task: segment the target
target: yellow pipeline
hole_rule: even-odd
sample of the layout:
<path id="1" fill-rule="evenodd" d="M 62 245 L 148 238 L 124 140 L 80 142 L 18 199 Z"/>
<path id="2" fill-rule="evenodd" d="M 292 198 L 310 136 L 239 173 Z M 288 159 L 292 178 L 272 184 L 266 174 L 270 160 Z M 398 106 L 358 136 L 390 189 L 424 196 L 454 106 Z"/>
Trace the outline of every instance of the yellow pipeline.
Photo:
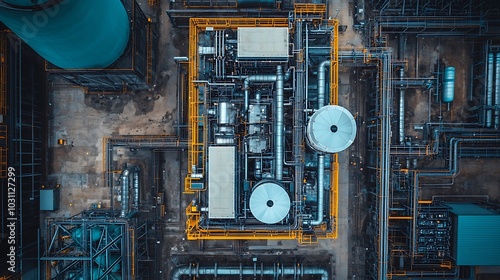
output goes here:
<path id="1" fill-rule="evenodd" d="M 197 167 L 196 173 L 202 173 L 204 169 L 207 131 L 204 125 L 205 117 L 201 114 L 200 106 L 205 105 L 199 98 L 199 93 L 196 85 L 198 65 L 198 33 L 209 28 L 214 30 L 229 29 L 236 29 L 240 27 L 288 27 L 288 19 L 284 18 L 191 18 L 189 30 L 188 73 L 188 173 L 185 179 L 184 193 L 192 193 L 196 191 L 191 188 L 193 182 L 201 179 L 190 176 L 193 172 L 192 167 Z M 253 230 L 216 229 L 205 229 L 200 227 L 200 213 L 190 205 L 186 209 L 186 232 L 188 240 L 215 239 L 249 240 L 272 239 L 278 240 L 289 239 L 295 239 L 303 243 L 314 243 L 316 239 L 331 238 L 337 238 L 338 234 L 337 218 L 338 212 L 338 182 L 339 174 L 338 155 L 334 153 L 331 170 L 330 209 L 331 231 L 327 231 L 327 226 L 323 225 L 317 228 L 316 236 L 304 235 L 301 228 L 280 231 L 263 229 Z M 338 104 L 338 20 L 328 20 L 328 25 L 333 27 L 331 44 L 330 61 L 330 104 Z M 298 4 L 296 12 L 300 14 L 309 13 L 307 14 L 323 13 L 327 9 L 321 5 L 304 4 L 305 6 Z"/>

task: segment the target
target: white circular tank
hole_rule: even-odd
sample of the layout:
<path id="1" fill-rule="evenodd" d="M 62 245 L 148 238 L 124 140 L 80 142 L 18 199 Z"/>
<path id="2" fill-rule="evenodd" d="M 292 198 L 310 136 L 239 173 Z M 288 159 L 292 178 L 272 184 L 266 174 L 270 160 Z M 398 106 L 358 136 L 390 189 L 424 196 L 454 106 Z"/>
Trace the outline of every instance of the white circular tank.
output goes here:
<path id="1" fill-rule="evenodd" d="M 260 183 L 255 187 L 250 197 L 250 210 L 256 219 L 263 223 L 270 224 L 278 223 L 286 217 L 290 209 L 291 202 L 288 194 L 282 186 L 274 182 L 266 181 L 267 182 Z"/>
<path id="2" fill-rule="evenodd" d="M 348 148 L 353 142 L 356 135 L 356 123 L 351 113 L 343 107 L 335 105 L 328 105 L 321 108 L 312 115 L 307 126 L 307 136 L 310 147 L 321 152 L 332 153 L 340 152 Z"/>

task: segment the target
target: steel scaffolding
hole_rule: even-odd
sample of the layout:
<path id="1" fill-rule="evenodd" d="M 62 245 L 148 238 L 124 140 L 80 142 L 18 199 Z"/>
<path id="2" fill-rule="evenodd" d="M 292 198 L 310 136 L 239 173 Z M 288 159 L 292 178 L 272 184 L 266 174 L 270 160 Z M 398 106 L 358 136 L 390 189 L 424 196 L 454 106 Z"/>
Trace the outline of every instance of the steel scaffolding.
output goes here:
<path id="1" fill-rule="evenodd" d="M 452 1 L 442 0 L 372 0 L 370 1 L 374 11 L 380 14 L 390 15 L 413 16 L 466 16 L 481 15 L 486 12 L 487 5 L 487 1 L 482 0 L 478 1 L 472 0 L 456 0 Z"/>
<path id="2" fill-rule="evenodd" d="M 11 33 L 2 31 L 0 45 L 0 92 L 1 98 L 0 151 L 0 178 L 2 186 L 1 194 L 2 220 L 2 235 L 8 236 L 7 222 L 15 224 L 15 232 L 23 234 L 17 234 L 13 243 L 17 259 L 14 276 L 20 275 L 21 270 L 27 277 L 36 278 L 37 232 L 39 225 L 39 189 L 44 181 L 46 156 L 45 145 L 46 131 L 45 106 L 46 102 L 45 81 L 45 76 L 39 73 L 43 70 L 43 61 L 36 56 L 26 45 Z M 6 265 L 1 267 L 6 269 Z"/>
<path id="3" fill-rule="evenodd" d="M 500 12 L 492 1 L 458 0 L 453 1 L 433 0 L 372 0 L 373 13 L 372 30 L 375 39 L 383 41 L 383 38 L 379 38 L 379 34 L 399 34 L 403 33 L 408 34 L 417 34 L 421 36 L 435 36 L 448 37 L 455 36 L 478 37 L 485 37 L 498 36 L 499 30 L 496 21 Z"/>
<path id="4" fill-rule="evenodd" d="M 7 86 L 8 82 L 7 77 L 7 73 L 8 69 L 6 60 L 8 55 L 7 52 L 7 37 L 8 33 L 0 30 L 0 115 L 4 116 L 7 112 Z M 6 178 L 8 173 L 7 174 L 8 163 L 7 159 L 8 145 L 8 140 L 7 125 L 2 124 L 0 127 L 0 178 Z"/>
<path id="5" fill-rule="evenodd" d="M 8 33 L 2 30 L 0 33 L 0 114 L 4 116 L 7 112 L 7 106 L 6 102 L 7 96 L 7 83 L 8 85 L 7 76 L 7 70 L 8 72 L 7 63 L 7 39 Z"/>
<path id="6" fill-rule="evenodd" d="M 148 262 L 152 261 L 148 247 L 148 223 L 143 220 L 119 218 L 119 211 L 104 210 L 100 211 L 85 211 L 73 217 L 66 219 L 46 219 L 44 227 L 45 233 L 44 250 L 38 261 L 43 262 L 45 269 L 45 279 L 149 279 Z"/>

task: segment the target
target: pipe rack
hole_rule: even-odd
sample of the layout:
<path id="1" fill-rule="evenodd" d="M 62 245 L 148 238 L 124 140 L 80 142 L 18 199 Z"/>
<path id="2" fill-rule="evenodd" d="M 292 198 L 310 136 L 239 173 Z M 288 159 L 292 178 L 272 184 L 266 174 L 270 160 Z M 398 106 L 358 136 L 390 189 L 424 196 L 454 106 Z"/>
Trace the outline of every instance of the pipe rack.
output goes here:
<path id="1" fill-rule="evenodd" d="M 306 199 L 303 190 L 306 153 L 304 133 L 308 115 L 314 110 L 306 111 L 309 100 L 307 85 L 311 75 L 305 66 L 319 57 L 325 64 L 310 66 L 322 68 L 318 78 L 322 80 L 319 92 L 311 91 L 311 96 L 318 97 L 317 102 L 334 104 L 338 103 L 338 54 L 337 21 L 313 17 L 314 24 L 299 19 L 263 18 L 226 18 L 194 18 L 190 20 L 190 35 L 188 93 L 188 144 L 188 174 L 185 179 L 184 192 L 196 197 L 186 210 L 186 231 L 188 240 L 213 239 L 296 239 L 304 243 L 314 243 L 319 238 L 335 238 L 337 234 L 338 156 L 318 156 L 318 171 L 312 173 L 315 177 L 321 172 L 321 187 L 317 185 L 318 192 Z M 211 174 L 207 171 L 211 159 L 207 159 L 208 148 L 215 146 L 234 146 L 237 154 L 237 163 L 246 166 L 245 171 L 235 173 L 235 193 L 241 203 L 235 208 L 237 223 L 223 219 L 209 218 L 206 196 L 211 194 L 208 186 Z M 235 35 L 239 28 L 257 28 L 272 27 L 293 30 L 294 43 L 288 45 L 293 54 L 280 60 L 262 60 L 251 58 L 240 59 L 235 67 L 226 66 L 234 61 L 233 53 L 237 45 Z M 291 207 L 286 218 L 279 223 L 265 225 L 256 221 L 249 210 L 248 201 L 253 187 L 261 179 L 273 179 L 285 187 L 291 199 Z M 328 36 L 330 45 L 320 54 L 310 51 L 311 39 L 304 41 L 307 36 L 314 37 Z M 223 124 L 216 117 L 221 103 L 235 111 L 239 118 Z M 226 65 L 205 58 L 212 56 L 212 45 L 218 57 L 222 55 L 220 49 L 224 49 Z M 233 141 L 221 143 L 215 140 L 215 135 L 220 135 L 221 127 Z M 301 9 L 297 16 L 310 16 L 318 14 L 314 8 L 310 14 L 300 5 Z M 306 214 L 306 204 L 321 208 Z M 327 167 L 325 158 L 332 159 L 329 171 Z M 246 121 L 244 126 L 235 125 L 241 120 Z M 226 35 L 222 37 L 218 35 L 222 29 Z M 326 66 L 330 75 L 327 82 L 326 75 Z M 328 82 L 330 87 L 328 97 L 326 87 Z M 233 83 L 226 87 L 217 84 Z M 266 115 L 272 111 L 272 118 Z M 262 145 L 251 139 L 258 139 Z M 303 59 L 314 55 L 313 59 Z M 213 38 L 206 33 L 214 34 Z"/>
<path id="2" fill-rule="evenodd" d="M 165 150 L 174 149 L 185 149 L 187 146 L 187 141 L 183 140 L 176 136 L 172 135 L 158 135 L 156 136 L 137 135 L 133 136 L 125 136 L 103 137 L 102 142 L 103 159 L 102 163 L 103 175 L 107 185 L 110 189 L 110 197 L 113 197 L 113 173 L 117 171 L 112 167 L 114 150 L 117 147 L 125 147 L 137 149 Z M 110 206 L 113 210 L 113 199 L 110 200 Z"/>
<path id="3" fill-rule="evenodd" d="M 202 275 L 211 275 L 214 277 L 228 275 L 239 276 L 241 280 L 242 276 L 252 276 L 256 277 L 260 275 L 261 277 L 271 275 L 277 277 L 293 276 L 293 279 L 300 279 L 304 276 L 309 275 L 315 275 L 319 276 L 321 280 L 329 280 L 330 274 L 326 269 L 319 267 L 305 267 L 298 264 L 291 267 L 282 266 L 279 264 L 274 264 L 274 266 L 257 266 L 256 262 L 253 266 L 244 266 L 240 263 L 239 267 L 219 266 L 217 263 L 213 266 L 202 266 L 198 263 L 182 266 L 175 268 L 172 274 L 172 280 L 181 280 L 182 276 L 199 277 Z"/>

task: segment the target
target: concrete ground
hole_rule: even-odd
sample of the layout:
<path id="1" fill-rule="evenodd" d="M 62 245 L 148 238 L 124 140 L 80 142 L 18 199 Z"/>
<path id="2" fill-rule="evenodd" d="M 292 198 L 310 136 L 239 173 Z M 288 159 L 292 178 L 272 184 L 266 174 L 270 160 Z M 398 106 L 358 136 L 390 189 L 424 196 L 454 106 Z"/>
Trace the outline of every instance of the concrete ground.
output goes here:
<path id="1" fill-rule="evenodd" d="M 339 186 L 339 235 L 337 240 L 331 241 L 333 245 L 331 249 L 334 253 L 336 257 L 336 267 L 335 271 L 336 279 L 353 279 L 362 275 L 364 270 L 364 247 L 360 250 L 362 243 L 359 237 L 363 233 L 356 231 L 361 228 L 356 224 L 360 219 L 359 215 L 365 214 L 357 210 L 359 200 L 358 193 L 359 166 L 354 166 L 350 165 L 352 156 L 359 157 L 362 151 L 360 151 L 359 138 L 363 139 L 363 135 L 358 127 L 358 134 L 355 143 L 348 149 L 339 154 L 340 169 Z M 329 1 L 329 16 L 338 19 L 340 25 L 344 25 L 348 27 L 344 32 L 340 33 L 338 38 L 340 50 L 361 50 L 364 46 L 362 35 L 353 28 L 354 22 L 354 7 L 352 1 L 338 0 Z M 356 92 L 356 87 L 352 83 L 351 77 L 352 73 L 350 68 L 344 68 L 340 64 L 339 71 L 339 105 L 346 107 L 354 116 L 358 115 L 364 103 L 364 99 L 359 98 L 360 92 Z M 359 255 L 357 252 L 363 252 Z"/>

